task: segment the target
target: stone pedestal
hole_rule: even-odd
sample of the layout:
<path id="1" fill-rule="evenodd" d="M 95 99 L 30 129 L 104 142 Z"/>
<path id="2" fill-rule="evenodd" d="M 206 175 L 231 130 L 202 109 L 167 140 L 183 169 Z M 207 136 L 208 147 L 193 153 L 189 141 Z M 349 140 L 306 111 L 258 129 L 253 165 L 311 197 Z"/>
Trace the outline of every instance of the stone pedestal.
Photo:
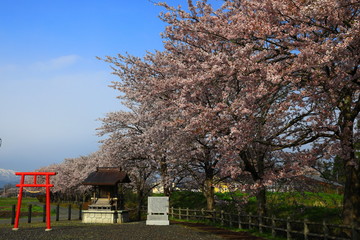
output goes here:
<path id="1" fill-rule="evenodd" d="M 169 197 L 149 197 L 148 200 L 148 212 L 146 224 L 149 225 L 169 225 L 168 215 L 169 209 Z"/>
<path id="2" fill-rule="evenodd" d="M 116 210 L 85 210 L 83 211 L 82 222 L 85 223 L 108 223 L 112 224 L 117 223 L 124 223 L 129 221 L 129 216 L 128 211 L 122 210 L 114 211 Z"/>

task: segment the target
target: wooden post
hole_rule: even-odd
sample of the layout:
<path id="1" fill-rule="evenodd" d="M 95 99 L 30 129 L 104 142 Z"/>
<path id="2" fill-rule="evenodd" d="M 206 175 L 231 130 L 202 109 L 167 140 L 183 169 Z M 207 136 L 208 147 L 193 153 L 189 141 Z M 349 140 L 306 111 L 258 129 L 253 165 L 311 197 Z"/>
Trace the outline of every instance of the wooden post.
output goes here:
<path id="1" fill-rule="evenodd" d="M 205 219 L 204 212 L 204 208 L 202 208 L 201 211 L 201 220 L 204 221 Z"/>
<path id="2" fill-rule="evenodd" d="M 46 205 L 43 205 L 43 222 L 46 222 Z"/>
<path id="3" fill-rule="evenodd" d="M 68 207 L 68 220 L 71 220 L 71 204 L 69 204 Z"/>
<path id="4" fill-rule="evenodd" d="M 272 223 L 271 229 L 272 233 L 272 237 L 276 237 L 276 228 L 275 230 L 276 226 L 276 222 L 275 217 L 273 214 L 271 219 Z"/>
<path id="5" fill-rule="evenodd" d="M 263 231 L 262 224 L 263 226 L 262 220 L 262 216 L 260 213 L 258 216 L 258 222 L 259 232 L 262 233 L 263 233 Z"/>
<path id="6" fill-rule="evenodd" d="M 227 214 L 229 215 L 229 226 L 231 229 L 233 224 L 231 223 L 233 223 L 232 218 L 232 214 L 231 213 Z"/>
<path id="7" fill-rule="evenodd" d="M 180 209 L 179 207 L 178 212 L 179 219 L 181 219 L 181 207 Z"/>
<path id="8" fill-rule="evenodd" d="M 286 228 L 287 236 L 287 240 L 291 240 L 292 239 L 291 236 L 291 228 L 290 217 L 288 217 L 286 222 L 287 230 Z"/>
<path id="9" fill-rule="evenodd" d="M 14 225 L 15 221 L 15 217 L 16 211 L 15 212 L 16 205 L 14 204 L 13 203 L 12 208 L 11 221 L 11 225 Z"/>
<path id="10" fill-rule="evenodd" d="M 251 213 L 249 213 L 248 217 L 248 221 L 249 229 L 252 229 L 252 224 Z"/>
<path id="11" fill-rule="evenodd" d="M 82 220 L 82 205 L 80 202 L 79 207 L 79 220 Z"/>
<path id="12" fill-rule="evenodd" d="M 241 229 L 242 229 L 241 215 L 239 211 L 238 213 L 238 228 Z"/>
<path id="13" fill-rule="evenodd" d="M 171 207 L 171 217 L 174 218 L 174 209 L 175 208 Z"/>
<path id="14" fill-rule="evenodd" d="M 358 240 L 359 238 L 358 230 L 357 229 L 355 223 L 353 223 L 352 228 L 352 235 L 351 233 L 352 238 L 350 239 L 354 240 Z"/>
<path id="15" fill-rule="evenodd" d="M 308 222 L 307 224 L 308 221 L 305 217 L 304 222 L 304 228 L 303 226 L 304 229 L 303 230 L 304 240 L 308 240 L 308 235 L 309 231 Z"/>
<path id="16" fill-rule="evenodd" d="M 189 208 L 187 208 L 186 211 L 186 219 L 189 220 Z"/>
<path id="17" fill-rule="evenodd" d="M 224 212 L 225 211 L 221 210 L 221 224 L 223 227 L 224 223 Z"/>
<path id="18" fill-rule="evenodd" d="M 30 203 L 28 206 L 28 223 L 31 223 L 32 211 L 32 206 Z"/>
<path id="19" fill-rule="evenodd" d="M 56 221 L 59 221 L 59 212 L 60 208 L 59 204 L 57 204 L 56 209 Z"/>
<path id="20" fill-rule="evenodd" d="M 328 226 L 327 228 L 326 222 L 327 221 L 323 220 L 323 226 L 324 240 L 327 240 L 328 238 Z"/>

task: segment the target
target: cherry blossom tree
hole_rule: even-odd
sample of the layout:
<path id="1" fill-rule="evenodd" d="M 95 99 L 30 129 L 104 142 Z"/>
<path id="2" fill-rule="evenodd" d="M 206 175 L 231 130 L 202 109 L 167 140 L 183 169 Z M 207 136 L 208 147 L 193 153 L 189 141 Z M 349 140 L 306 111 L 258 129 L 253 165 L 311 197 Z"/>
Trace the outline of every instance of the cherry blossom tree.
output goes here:
<path id="1" fill-rule="evenodd" d="M 230 128 L 233 132 L 229 136 L 237 134 L 243 136 L 237 145 L 244 160 L 246 155 L 241 152 L 249 148 L 249 142 L 272 147 L 271 151 L 278 149 L 303 145 L 324 137 L 339 140 L 345 165 L 350 174 L 347 181 L 344 202 L 344 219 L 347 224 L 358 219 L 358 179 L 358 161 L 354 155 L 354 140 L 356 136 L 356 120 L 358 116 L 358 74 L 359 59 L 358 55 L 359 7 L 357 1 L 327 1 L 323 2 L 313 1 L 292 1 L 227 1 L 221 9 L 214 11 L 206 1 L 199 1 L 195 7 L 189 0 L 189 12 L 162 4 L 169 11 L 162 17 L 169 25 L 164 35 L 171 40 L 164 46 L 175 54 L 194 57 L 199 52 L 204 53 L 197 63 L 192 62 L 192 67 L 187 66 L 188 74 L 187 79 L 194 79 L 198 82 L 214 79 L 219 80 L 219 76 L 233 77 L 237 73 L 235 80 L 241 80 L 241 97 L 230 103 L 238 112 L 242 111 L 242 116 L 251 116 L 251 121 L 239 123 L 242 129 Z M 274 123 L 275 135 L 265 138 L 269 141 L 247 138 L 258 131 L 253 128 L 259 128 L 256 115 L 265 112 L 259 110 L 259 105 L 264 109 L 268 109 L 265 113 L 281 113 L 272 118 L 266 117 L 266 122 Z M 277 112 L 260 99 L 272 99 L 273 94 L 285 87 L 289 87 L 285 102 L 273 105 L 279 107 Z M 191 77 L 192 69 L 201 74 Z M 208 72 L 197 70 L 202 67 L 208 67 Z M 192 48 L 191 55 L 183 52 Z M 266 135 L 270 128 L 264 128 Z M 255 166 L 261 168 L 261 162 Z M 192 90 L 199 85 L 194 84 Z M 296 113 L 295 117 L 288 117 Z"/>
<path id="2" fill-rule="evenodd" d="M 148 146 L 145 132 L 146 130 L 146 125 L 145 121 L 141 122 L 138 117 L 142 117 L 143 116 L 138 114 L 140 110 L 136 110 L 129 112 L 118 112 L 108 113 L 106 118 L 102 119 L 103 123 L 102 127 L 99 130 L 99 135 L 109 135 L 107 139 L 104 142 L 102 147 L 104 151 L 112 160 L 113 165 L 119 166 L 130 175 L 131 183 L 131 187 L 137 192 L 137 215 L 140 220 L 141 208 L 145 202 L 145 198 L 149 195 L 150 191 L 159 184 L 156 180 L 156 172 L 157 165 L 153 158 L 151 158 L 151 152 L 147 151 L 151 148 Z M 133 106 L 132 109 L 137 108 Z"/>
<path id="3" fill-rule="evenodd" d="M 81 156 L 77 158 L 67 158 L 62 162 L 58 164 L 54 164 L 35 170 L 41 172 L 57 172 L 57 175 L 51 177 L 51 181 L 54 186 L 51 190 L 58 196 L 61 198 L 76 198 L 78 201 L 89 189 L 89 187 L 82 185 L 83 180 L 88 176 L 91 172 L 96 171 L 96 167 L 101 166 L 109 166 L 109 160 L 103 152 L 97 150 L 97 152 L 90 154 L 87 156 Z M 39 183 L 41 180 L 39 178 Z"/>
<path id="4" fill-rule="evenodd" d="M 265 40 L 274 48 L 279 49 L 293 55 L 292 61 L 290 61 L 285 71 L 277 71 L 277 76 L 289 80 L 306 93 L 312 103 L 322 107 L 316 109 L 321 118 L 322 124 L 311 122 L 312 126 L 318 130 L 332 135 L 333 139 L 338 141 L 340 156 L 347 174 L 345 186 L 343 215 L 345 224 L 359 223 L 360 211 L 359 159 L 355 155 L 355 146 L 358 134 L 357 122 L 360 107 L 359 94 L 359 34 L 359 3 L 355 1 L 329 1 L 280 1 L 253 1 L 248 6 L 252 8 L 252 12 L 258 17 L 252 16 L 253 21 L 247 21 L 251 29 L 260 23 L 262 29 L 253 34 L 259 39 Z M 229 5 L 237 8 L 239 2 L 235 1 Z"/>
<path id="5" fill-rule="evenodd" d="M 347 174 L 344 198 L 344 224 L 358 223 L 360 216 L 360 180 L 359 159 L 355 154 L 355 146 L 358 141 L 358 122 L 360 106 L 359 77 L 359 45 L 360 41 L 359 4 L 356 0 L 327 0 L 319 1 L 297 0 L 226 0 L 221 8 L 215 9 L 205 0 L 194 3 L 188 0 L 188 10 L 172 7 L 164 3 L 159 3 L 167 10 L 160 17 L 168 25 L 163 33 L 165 50 L 146 54 L 144 58 L 120 55 L 116 57 L 106 57 L 106 61 L 112 64 L 115 73 L 121 79 L 114 82 L 112 87 L 120 91 L 120 97 L 129 108 L 128 112 L 111 113 L 104 119 L 100 134 L 109 134 L 109 138 L 104 142 L 105 151 L 112 154 L 119 164 L 147 169 L 160 174 L 165 188 L 169 188 L 172 177 L 186 170 L 197 182 L 207 198 L 209 210 L 213 208 L 213 187 L 215 179 L 221 180 L 230 176 L 237 180 L 241 176 L 250 176 L 252 187 L 258 190 L 259 213 L 264 214 L 266 210 L 265 188 L 279 178 L 301 173 L 305 166 L 311 166 L 319 157 L 328 158 L 339 155 Z M 153 178 L 144 173 L 147 179 Z"/>

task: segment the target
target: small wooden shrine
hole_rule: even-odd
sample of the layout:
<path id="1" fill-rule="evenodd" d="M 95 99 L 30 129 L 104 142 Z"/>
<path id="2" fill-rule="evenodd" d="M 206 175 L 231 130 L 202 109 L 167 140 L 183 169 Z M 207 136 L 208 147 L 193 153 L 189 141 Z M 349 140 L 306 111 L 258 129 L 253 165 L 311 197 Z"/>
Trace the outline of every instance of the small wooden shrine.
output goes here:
<path id="1" fill-rule="evenodd" d="M 115 167 L 98 167 L 96 171 L 89 174 L 89 176 L 83 181 L 82 185 L 89 185 L 93 186 L 93 196 L 91 199 L 91 204 L 87 210 L 83 211 L 83 222 L 88 223 L 120 223 L 128 221 L 128 212 L 124 210 L 124 200 L 120 190 L 122 184 L 131 182 L 127 174 L 119 168 Z"/>

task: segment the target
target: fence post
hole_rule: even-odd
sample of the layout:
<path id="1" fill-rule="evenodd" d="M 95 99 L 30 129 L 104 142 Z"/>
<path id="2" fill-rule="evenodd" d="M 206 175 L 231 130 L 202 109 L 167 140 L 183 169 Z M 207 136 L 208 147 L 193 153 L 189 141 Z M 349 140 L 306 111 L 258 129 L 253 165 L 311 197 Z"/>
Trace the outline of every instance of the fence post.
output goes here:
<path id="1" fill-rule="evenodd" d="M 44 203 L 43 208 L 43 222 L 46 222 L 46 206 Z"/>
<path id="2" fill-rule="evenodd" d="M 68 220 L 71 220 L 71 204 L 69 204 L 68 207 Z"/>
<path id="3" fill-rule="evenodd" d="M 259 232 L 262 233 L 263 233 L 263 228 L 262 227 L 263 223 L 262 219 L 263 221 L 262 216 L 260 213 L 258 216 L 258 222 Z"/>
<path id="4" fill-rule="evenodd" d="M 174 218 L 174 207 L 171 207 L 171 217 Z"/>
<path id="5" fill-rule="evenodd" d="M 273 214 L 271 219 L 272 223 L 271 229 L 272 233 L 272 237 L 276 237 L 276 228 L 275 230 L 276 226 L 276 222 L 275 217 Z"/>
<path id="6" fill-rule="evenodd" d="M 323 226 L 324 240 L 327 240 L 328 238 L 328 226 L 327 228 L 326 222 L 327 221 L 323 220 Z"/>
<path id="7" fill-rule="evenodd" d="M 12 208 L 11 221 L 11 225 L 14 225 L 15 221 L 15 211 L 16 205 L 14 204 L 13 203 Z"/>
<path id="8" fill-rule="evenodd" d="M 201 211 L 201 220 L 204 221 L 205 219 L 204 212 L 204 208 L 202 208 Z"/>
<path id="9" fill-rule="evenodd" d="M 82 205 L 80 202 L 79 207 L 79 220 L 82 220 Z"/>
<path id="10" fill-rule="evenodd" d="M 189 220 L 189 208 L 186 208 L 186 219 Z"/>
<path id="11" fill-rule="evenodd" d="M 229 227 L 232 228 L 233 224 L 232 218 L 232 214 L 231 213 L 227 214 L 229 215 Z"/>
<path id="12" fill-rule="evenodd" d="M 352 228 L 352 235 L 351 233 L 352 238 L 350 239 L 355 240 L 359 239 L 358 230 L 356 227 L 355 223 L 353 223 Z"/>
<path id="13" fill-rule="evenodd" d="M 238 228 L 241 229 L 242 229 L 241 215 L 239 211 L 238 213 Z"/>
<path id="14" fill-rule="evenodd" d="M 304 228 L 303 226 L 304 229 L 303 230 L 304 240 L 308 240 L 308 235 L 309 231 L 308 222 L 307 224 L 308 221 L 305 217 L 304 222 Z"/>
<path id="15" fill-rule="evenodd" d="M 28 206 L 28 223 L 31 223 L 32 211 L 32 206 L 30 203 Z"/>
<path id="16" fill-rule="evenodd" d="M 251 212 L 248 214 L 248 223 L 249 227 L 247 228 L 252 229 L 252 225 Z"/>
<path id="17" fill-rule="evenodd" d="M 216 223 L 217 218 L 217 214 L 215 208 L 213 211 L 212 217 L 213 215 L 213 223 Z"/>
<path id="18" fill-rule="evenodd" d="M 291 228 L 290 217 L 288 217 L 286 222 L 287 230 L 286 228 L 287 236 L 287 240 L 291 240 L 292 239 L 291 236 Z"/>
<path id="19" fill-rule="evenodd" d="M 59 212 L 60 208 L 59 204 L 57 204 L 56 209 L 56 221 L 59 221 Z"/>
<path id="20" fill-rule="evenodd" d="M 224 223 L 224 212 L 225 211 L 221 210 L 221 224 L 223 227 Z"/>

